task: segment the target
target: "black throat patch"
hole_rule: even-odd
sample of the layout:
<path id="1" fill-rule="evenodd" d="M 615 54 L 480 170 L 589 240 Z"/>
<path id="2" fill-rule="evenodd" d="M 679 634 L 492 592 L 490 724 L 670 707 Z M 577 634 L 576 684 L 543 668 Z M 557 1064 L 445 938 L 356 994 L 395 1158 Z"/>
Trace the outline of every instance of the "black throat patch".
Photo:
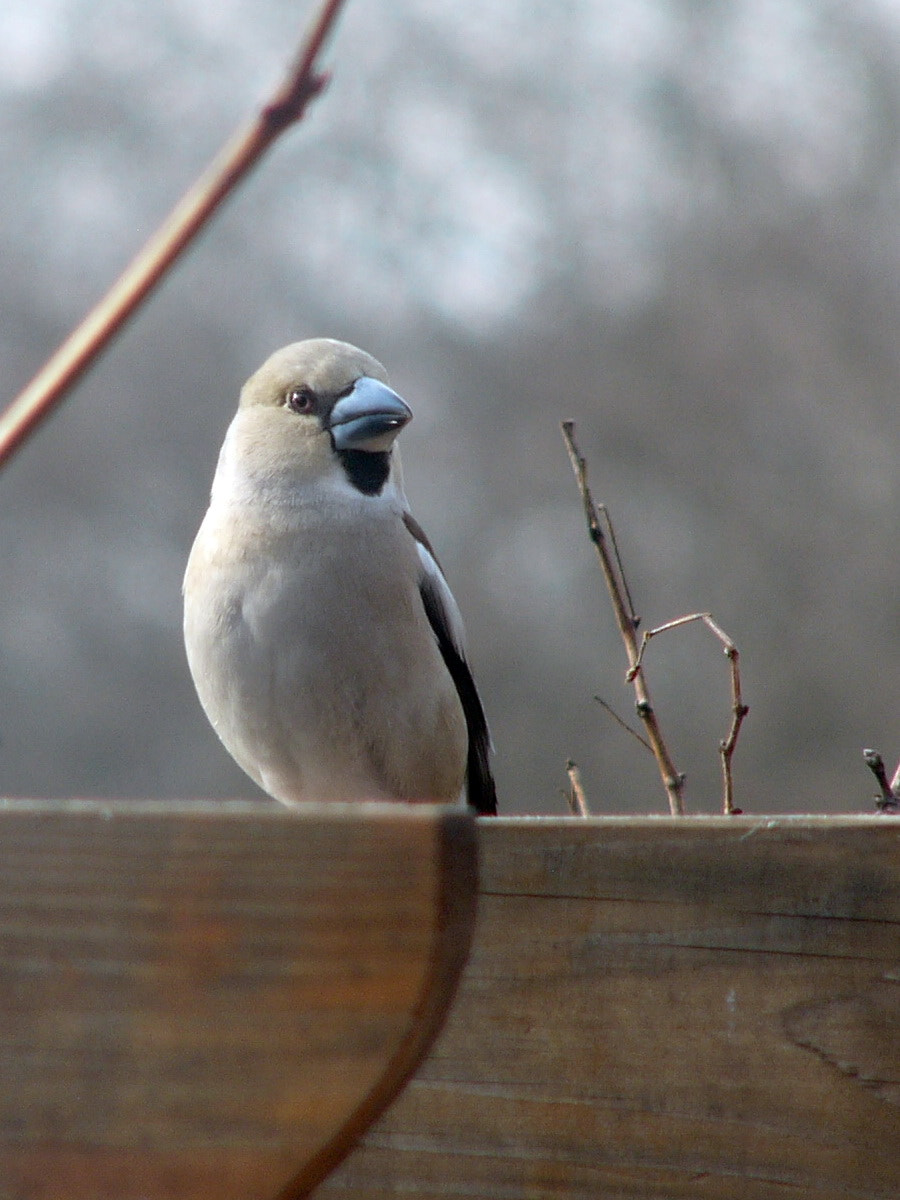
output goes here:
<path id="1" fill-rule="evenodd" d="M 390 470 L 390 454 L 386 451 L 364 451 L 350 449 L 337 452 L 348 479 L 352 485 L 365 495 L 376 495 L 380 493 L 388 477 Z"/>

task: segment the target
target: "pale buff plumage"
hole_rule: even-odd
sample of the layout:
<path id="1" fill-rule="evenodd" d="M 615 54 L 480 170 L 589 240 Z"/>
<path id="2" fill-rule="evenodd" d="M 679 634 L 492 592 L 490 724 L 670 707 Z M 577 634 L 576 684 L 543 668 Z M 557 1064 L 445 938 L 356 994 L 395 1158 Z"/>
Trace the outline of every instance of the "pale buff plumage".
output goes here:
<path id="1" fill-rule="evenodd" d="M 457 801 L 463 794 L 467 771 L 479 775 L 479 807 L 488 812 L 493 791 L 482 742 L 483 718 L 473 686 L 462 656 L 462 629 L 457 608 L 430 551 L 408 513 L 393 439 L 410 414 L 387 385 L 384 368 L 366 353 L 331 339 L 315 339 L 286 347 L 272 356 L 246 384 L 220 454 L 209 507 L 193 546 L 184 580 L 184 628 L 188 661 L 202 705 L 222 741 L 243 769 L 267 792 L 282 801 L 376 799 Z M 396 418 L 366 415 L 385 407 L 397 412 Z M 384 463 L 385 479 L 379 488 L 377 470 Z"/>

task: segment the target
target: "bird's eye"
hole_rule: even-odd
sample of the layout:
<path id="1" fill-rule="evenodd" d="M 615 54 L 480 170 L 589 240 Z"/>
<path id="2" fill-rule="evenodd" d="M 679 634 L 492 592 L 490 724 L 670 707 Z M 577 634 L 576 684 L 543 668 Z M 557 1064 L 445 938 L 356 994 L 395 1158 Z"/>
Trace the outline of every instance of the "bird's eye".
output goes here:
<path id="1" fill-rule="evenodd" d="M 292 411 L 299 414 L 309 413 L 314 410 L 317 398 L 315 392 L 305 385 L 287 391 L 285 399 L 286 406 Z"/>

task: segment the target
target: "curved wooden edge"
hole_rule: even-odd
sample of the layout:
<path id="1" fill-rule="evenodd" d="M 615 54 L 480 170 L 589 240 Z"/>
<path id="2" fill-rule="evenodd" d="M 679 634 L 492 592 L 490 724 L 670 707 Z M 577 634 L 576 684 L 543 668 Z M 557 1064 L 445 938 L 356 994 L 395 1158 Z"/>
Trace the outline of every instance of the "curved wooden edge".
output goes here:
<path id="1" fill-rule="evenodd" d="M 354 1016 L 376 998 L 375 1039 L 390 1039 L 383 1067 L 343 1088 L 353 1100 L 322 1140 L 305 1150 L 293 1141 L 292 1118 L 277 1115 L 255 1141 L 194 1138 L 169 1121 L 163 1133 L 137 1142 L 117 1131 L 104 1141 L 105 1110 L 100 1106 L 88 1137 L 67 1131 L 63 1117 L 54 1137 L 44 1127 L 21 1134 L 14 1083 L 28 1067 L 20 1053 L 6 1085 L 7 1114 L 13 1134 L 4 1148 L 29 1196 L 56 1196 L 52 1164 L 62 1162 L 79 1196 L 236 1195 L 268 1200 L 301 1200 L 343 1159 L 419 1066 L 448 1015 L 471 943 L 476 918 L 478 874 L 475 821 L 467 811 L 446 806 L 381 804 L 305 805 L 292 809 L 263 801 L 0 800 L 4 853 L 0 865 L 6 920 L 53 942 L 55 977 L 75 987 L 77 971 L 68 967 L 68 934 L 79 936 L 81 914 L 99 900 L 101 935 L 113 925 L 119 964 L 139 981 L 142 997 L 172 982 L 180 1005 L 176 1019 L 195 1018 L 194 997 L 209 1021 L 252 999 L 252 989 L 240 992 L 247 971 L 230 969 L 233 936 L 245 939 L 239 954 L 258 966 L 268 1007 L 257 1013 L 252 1042 L 256 1052 L 278 1044 L 294 992 L 301 1008 L 311 994 L 313 1014 L 322 1008 L 303 962 L 304 912 L 319 912 L 340 933 L 333 953 L 343 962 L 347 1009 L 348 1034 L 355 1037 Z M 64 1024 L 50 1051 L 61 1068 L 52 1079 L 37 1079 L 42 1117 L 55 1108 L 54 1088 L 67 1086 L 66 1054 L 80 1050 L 71 1029 L 82 1029 L 84 1013 L 100 1029 L 111 1015 L 113 1042 L 123 1004 L 95 987 L 85 1008 L 57 1014 L 47 998 L 49 1020 Z M 345 958 L 368 922 L 378 945 L 374 977 Z M 25 945 L 12 967 L 11 985 L 23 984 L 19 1008 L 35 1001 Z M 396 927 L 376 895 L 382 870 L 397 883 L 384 894 L 398 896 Z M 156 911 L 174 917 L 145 953 L 139 938 Z M 385 950 L 397 938 L 397 992 L 385 991 Z M 54 911 L 58 891 L 66 917 L 47 932 L 41 928 L 43 896 Z M 346 1071 L 358 1049 L 337 1042 L 338 1071 Z M 20 1013 L 26 1038 L 43 1038 L 43 1025 L 34 1030 L 30 1007 Z M 284 977 L 268 971 L 270 954 L 283 954 L 290 969 Z M 317 1104 L 315 1086 L 306 1101 L 295 1091 L 289 1103 Z M 227 1056 L 236 1030 L 227 1026 L 221 1050 Z M 281 1022 L 269 1043 L 266 1012 Z M 181 979 L 181 962 L 189 963 L 200 947 L 198 963 Z M 138 1100 L 130 1099 L 128 1117 L 142 1118 Z M 349 908 L 344 912 L 337 889 L 347 888 Z M 129 940 L 135 919 L 141 925 L 137 942 Z M 360 1064 L 372 1059 L 363 1041 Z M 210 936 L 210 962 L 201 951 Z M 167 954 L 158 972 L 156 957 Z"/>
<path id="2" fill-rule="evenodd" d="M 444 1024 L 453 1002 L 471 946 L 477 910 L 478 878 L 478 855 L 474 818 L 466 811 L 448 808 L 441 812 L 435 827 L 440 865 L 437 882 L 436 911 L 439 915 L 428 976 L 407 1035 L 400 1045 L 378 1085 L 352 1114 L 333 1140 L 313 1158 L 275 1200 L 303 1200 L 344 1160 L 370 1125 L 387 1109 L 419 1067 Z"/>

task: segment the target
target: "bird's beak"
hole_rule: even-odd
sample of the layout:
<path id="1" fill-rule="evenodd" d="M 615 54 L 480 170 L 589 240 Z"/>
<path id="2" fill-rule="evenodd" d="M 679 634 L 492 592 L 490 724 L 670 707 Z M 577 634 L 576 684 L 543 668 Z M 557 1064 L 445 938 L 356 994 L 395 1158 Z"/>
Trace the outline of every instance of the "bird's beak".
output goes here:
<path id="1" fill-rule="evenodd" d="M 335 448 L 339 450 L 386 451 L 390 449 L 395 437 L 412 417 L 412 412 L 406 404 L 393 390 L 374 378 L 363 376 L 356 381 L 351 391 L 337 401 L 331 411 L 329 425 Z"/>

